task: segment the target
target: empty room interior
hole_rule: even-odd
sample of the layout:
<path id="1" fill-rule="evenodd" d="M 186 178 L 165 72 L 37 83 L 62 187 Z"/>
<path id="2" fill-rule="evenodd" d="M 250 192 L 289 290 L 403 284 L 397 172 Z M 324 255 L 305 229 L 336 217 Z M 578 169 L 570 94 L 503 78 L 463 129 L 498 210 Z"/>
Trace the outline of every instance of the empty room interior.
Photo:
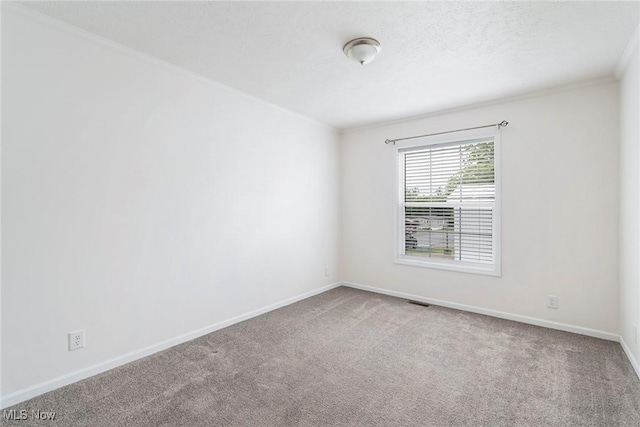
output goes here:
<path id="1" fill-rule="evenodd" d="M 640 1 L 510 2 L 37 1 L 1 2 L 1 304 L 0 393 L 3 425 L 114 426 L 640 426 Z"/>

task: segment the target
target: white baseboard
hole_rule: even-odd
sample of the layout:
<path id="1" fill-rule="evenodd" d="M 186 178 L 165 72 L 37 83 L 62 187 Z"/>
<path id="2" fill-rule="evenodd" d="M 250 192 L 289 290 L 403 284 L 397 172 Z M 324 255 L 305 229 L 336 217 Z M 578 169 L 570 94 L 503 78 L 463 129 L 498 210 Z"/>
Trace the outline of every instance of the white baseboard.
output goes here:
<path id="1" fill-rule="evenodd" d="M 636 373 L 639 379 L 640 379 L 640 365 L 629 348 L 624 340 L 621 335 L 620 339 L 620 343 L 625 353 Z"/>
<path id="2" fill-rule="evenodd" d="M 485 315 L 553 329 L 594 337 L 617 342 L 621 341 L 619 335 L 603 331 L 550 321 L 511 313 L 504 312 L 468 305 L 441 300 L 400 292 L 349 282 L 342 282 L 342 285 L 353 288 L 396 297 L 423 302 L 431 304 Z"/>
<path id="3" fill-rule="evenodd" d="M 4 396 L 0 400 L 0 409 L 9 407 L 45 393 L 107 371 L 174 346 L 285 306 L 324 292 L 340 286 L 344 286 L 396 297 L 424 302 L 445 307 L 516 321 L 523 323 L 585 335 L 617 342 L 620 342 L 636 373 L 640 378 L 640 366 L 624 341 L 619 335 L 597 330 L 514 314 L 446 301 L 349 282 L 337 282 L 302 294 L 214 324 L 135 351 L 53 379 Z"/>
<path id="4" fill-rule="evenodd" d="M 0 398 L 0 410 L 9 407 L 45 393 L 90 377 L 161 351 L 243 321 L 291 304 L 340 286 L 340 281 L 322 287 L 252 311 L 176 337 L 161 342 L 109 360 L 94 365 L 9 394 Z"/>

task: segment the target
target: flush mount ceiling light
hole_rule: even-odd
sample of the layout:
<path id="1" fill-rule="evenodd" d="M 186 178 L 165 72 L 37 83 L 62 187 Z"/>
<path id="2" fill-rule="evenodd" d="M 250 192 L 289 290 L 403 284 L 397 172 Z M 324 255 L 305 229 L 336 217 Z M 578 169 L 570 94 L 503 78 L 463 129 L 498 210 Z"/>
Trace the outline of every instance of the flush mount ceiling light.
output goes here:
<path id="1" fill-rule="evenodd" d="M 343 48 L 344 53 L 347 57 L 363 65 L 372 61 L 381 50 L 381 45 L 377 40 L 370 38 L 358 38 L 347 42 Z"/>

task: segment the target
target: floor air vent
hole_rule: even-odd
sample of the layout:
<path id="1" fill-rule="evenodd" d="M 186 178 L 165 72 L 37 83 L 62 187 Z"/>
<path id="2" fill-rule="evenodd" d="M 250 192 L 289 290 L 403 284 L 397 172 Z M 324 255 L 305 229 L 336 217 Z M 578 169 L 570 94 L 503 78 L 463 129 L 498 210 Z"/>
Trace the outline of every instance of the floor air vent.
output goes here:
<path id="1" fill-rule="evenodd" d="M 425 307 L 430 307 L 430 304 L 418 301 L 410 300 L 406 301 L 411 304 L 417 305 Z"/>

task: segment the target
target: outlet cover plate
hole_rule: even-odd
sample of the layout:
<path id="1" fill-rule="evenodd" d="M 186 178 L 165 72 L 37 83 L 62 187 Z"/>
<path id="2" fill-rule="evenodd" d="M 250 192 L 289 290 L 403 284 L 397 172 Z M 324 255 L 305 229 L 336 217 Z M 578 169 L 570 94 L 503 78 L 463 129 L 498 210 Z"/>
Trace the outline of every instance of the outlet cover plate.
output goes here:
<path id="1" fill-rule="evenodd" d="M 78 331 L 69 332 L 68 339 L 69 351 L 76 350 L 85 347 L 85 334 L 84 330 L 76 330 Z"/>

